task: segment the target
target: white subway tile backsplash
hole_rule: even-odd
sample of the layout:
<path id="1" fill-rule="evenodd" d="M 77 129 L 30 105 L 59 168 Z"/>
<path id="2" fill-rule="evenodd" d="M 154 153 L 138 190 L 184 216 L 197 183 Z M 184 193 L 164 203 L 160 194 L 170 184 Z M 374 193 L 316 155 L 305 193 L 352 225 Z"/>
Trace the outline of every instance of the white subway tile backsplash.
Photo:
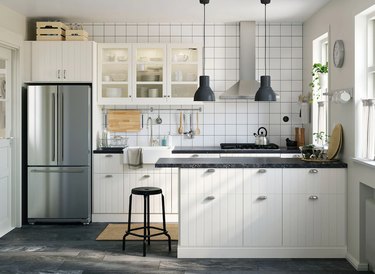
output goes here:
<path id="1" fill-rule="evenodd" d="M 302 59 L 303 55 L 302 42 L 303 29 L 302 24 L 274 23 L 267 26 L 267 74 L 271 75 L 271 86 L 280 96 L 280 100 L 272 103 L 236 100 L 238 101 L 225 101 L 219 100 L 213 103 L 204 103 L 199 115 L 201 135 L 191 139 L 182 136 L 177 133 L 180 112 L 175 110 L 177 107 L 162 106 L 160 114 L 163 120 L 162 125 L 154 125 L 154 132 L 160 139 L 171 131 L 174 145 L 201 146 L 210 146 L 217 145 L 221 142 L 254 142 L 253 132 L 257 132 L 259 126 L 264 126 L 269 130 L 270 141 L 285 146 L 285 137 L 294 138 L 293 128 L 300 125 L 298 98 L 302 91 Z M 192 42 L 203 45 L 203 24 L 181 24 L 177 23 L 169 24 L 151 24 L 145 23 L 141 24 L 121 23 L 111 24 L 85 23 L 83 27 L 89 31 L 91 39 L 98 42 L 135 43 L 192 43 Z M 208 23 L 206 27 L 206 75 L 210 75 L 210 86 L 216 92 L 224 91 L 235 84 L 239 78 L 239 23 L 217 24 Z M 261 23 L 256 26 L 256 80 L 265 73 L 264 58 L 265 54 L 264 45 L 264 27 Z M 129 137 L 129 145 L 148 145 L 148 131 L 145 127 L 141 132 L 128 134 L 122 133 Z M 159 106 L 154 106 L 155 111 L 151 115 L 155 120 Z M 133 106 L 116 106 L 115 109 L 136 108 Z M 283 116 L 287 116 L 291 119 L 287 122 L 282 121 Z M 194 129 L 196 124 L 196 119 L 194 114 L 193 121 Z M 185 129 L 189 128 L 189 124 L 185 124 Z"/>

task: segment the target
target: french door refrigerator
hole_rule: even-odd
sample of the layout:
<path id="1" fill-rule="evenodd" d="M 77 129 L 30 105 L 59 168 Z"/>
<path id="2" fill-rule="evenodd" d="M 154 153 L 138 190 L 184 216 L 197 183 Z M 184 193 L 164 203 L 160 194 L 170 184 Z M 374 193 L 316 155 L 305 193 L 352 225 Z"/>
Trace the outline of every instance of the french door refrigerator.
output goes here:
<path id="1" fill-rule="evenodd" d="M 91 87 L 87 85 L 29 85 L 27 93 L 27 116 L 28 174 L 27 192 L 28 202 L 28 223 L 43 222 L 81 222 L 87 225 L 91 220 L 91 95 Z"/>

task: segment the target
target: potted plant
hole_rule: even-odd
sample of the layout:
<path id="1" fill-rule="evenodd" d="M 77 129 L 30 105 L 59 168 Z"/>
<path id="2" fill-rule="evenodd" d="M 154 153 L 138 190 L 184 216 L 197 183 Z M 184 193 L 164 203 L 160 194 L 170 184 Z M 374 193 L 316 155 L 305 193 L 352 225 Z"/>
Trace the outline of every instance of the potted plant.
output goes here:
<path id="1" fill-rule="evenodd" d="M 315 93 L 315 98 L 319 100 L 321 93 L 321 89 L 327 89 L 328 87 L 328 62 L 324 65 L 320 63 L 314 63 L 312 69 L 312 83 L 311 81 L 309 85 L 311 88 L 314 95 Z"/>

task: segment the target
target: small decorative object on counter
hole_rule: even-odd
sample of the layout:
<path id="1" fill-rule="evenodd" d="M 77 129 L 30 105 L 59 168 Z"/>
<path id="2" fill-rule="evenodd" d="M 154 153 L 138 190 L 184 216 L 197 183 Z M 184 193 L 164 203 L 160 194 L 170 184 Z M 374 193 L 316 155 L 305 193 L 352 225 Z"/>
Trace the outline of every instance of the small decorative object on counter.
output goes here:
<path id="1" fill-rule="evenodd" d="M 173 146 L 172 137 L 170 132 L 169 131 L 168 138 L 168 146 L 171 147 Z"/>
<path id="2" fill-rule="evenodd" d="M 297 128 L 299 127 L 295 128 L 295 139 L 297 142 L 297 146 L 303 146 L 305 143 L 305 129 L 303 128 Z"/>
<path id="3" fill-rule="evenodd" d="M 68 31 L 68 26 L 61 22 L 55 21 L 48 21 L 46 22 L 37 22 L 36 25 L 36 40 L 39 41 L 61 41 L 65 40 L 66 34 L 67 29 Z"/>
<path id="4" fill-rule="evenodd" d="M 167 140 L 165 135 L 162 139 L 161 144 L 163 146 L 167 146 Z"/>

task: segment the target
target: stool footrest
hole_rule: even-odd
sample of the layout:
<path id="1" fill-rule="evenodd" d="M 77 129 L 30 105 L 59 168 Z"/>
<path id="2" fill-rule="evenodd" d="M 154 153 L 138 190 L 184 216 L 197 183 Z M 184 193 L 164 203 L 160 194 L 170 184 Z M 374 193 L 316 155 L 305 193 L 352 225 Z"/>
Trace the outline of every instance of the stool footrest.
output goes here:
<path id="1" fill-rule="evenodd" d="M 130 235 L 142 238 L 150 238 L 155 236 L 164 235 L 168 236 L 168 232 L 166 231 L 167 232 L 162 232 L 149 235 L 138 234 L 130 232 L 127 232 L 125 235 L 125 237 L 129 235 Z"/>

